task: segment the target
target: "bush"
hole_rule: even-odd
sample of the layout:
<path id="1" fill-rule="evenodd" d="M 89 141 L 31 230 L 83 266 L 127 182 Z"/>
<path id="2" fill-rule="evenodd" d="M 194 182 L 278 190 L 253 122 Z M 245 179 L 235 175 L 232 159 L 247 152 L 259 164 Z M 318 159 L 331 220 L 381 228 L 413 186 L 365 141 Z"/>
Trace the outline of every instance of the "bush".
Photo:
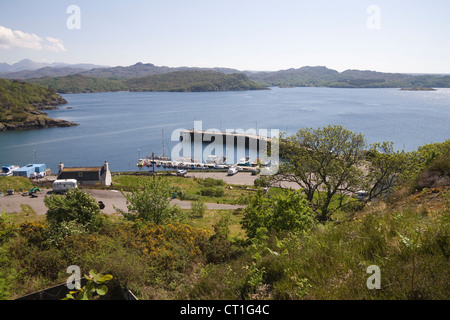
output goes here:
<path id="1" fill-rule="evenodd" d="M 446 186 L 450 185 L 450 154 L 446 154 L 434 159 L 430 163 L 419 175 L 416 184 L 416 188 L 420 190 L 424 188 L 430 188 Z"/>
<path id="2" fill-rule="evenodd" d="M 208 263 L 220 263 L 225 262 L 229 260 L 233 252 L 232 247 L 232 243 L 229 239 L 230 230 L 229 227 L 229 219 L 226 217 L 222 217 L 218 223 L 214 225 L 214 229 L 215 233 L 210 238 L 207 245 L 205 255 Z"/>
<path id="3" fill-rule="evenodd" d="M 215 197 L 220 197 L 224 196 L 225 192 L 225 188 L 221 186 L 217 186 L 215 187 L 206 187 L 201 189 L 200 192 L 202 196 Z"/>
<path id="4" fill-rule="evenodd" d="M 204 202 L 200 201 L 192 201 L 191 204 L 191 213 L 192 217 L 197 218 L 202 218 L 204 215 L 207 209 L 207 205 Z"/>
<path id="5" fill-rule="evenodd" d="M 285 190 L 280 194 L 275 195 L 270 198 L 265 198 L 261 190 L 258 190 L 256 194 L 252 197 L 250 204 L 244 209 L 244 216 L 241 224 L 250 239 L 257 235 L 258 229 L 265 228 L 270 232 L 280 233 L 291 232 L 299 232 L 310 229 L 316 222 L 312 209 L 310 208 L 305 196 L 298 191 Z"/>
<path id="6" fill-rule="evenodd" d="M 178 219 L 180 215 L 180 208 L 177 206 L 171 206 L 169 196 L 172 195 L 172 189 L 169 184 L 169 182 L 161 177 L 154 177 L 153 179 L 147 180 L 141 180 L 142 189 L 132 191 L 131 194 L 125 194 L 122 190 L 122 193 L 127 201 L 128 212 L 124 212 L 123 210 L 117 209 L 125 218 L 132 221 L 139 220 L 147 222 L 152 222 L 158 224 L 166 224 L 175 219 Z"/>
<path id="7" fill-rule="evenodd" d="M 64 196 L 52 195 L 44 199 L 44 202 L 48 209 L 47 214 L 47 221 L 52 225 L 58 225 L 64 222 L 74 221 L 92 230 L 98 229 L 104 221 L 98 204 L 95 199 L 79 189 L 77 188 L 68 191 Z"/>
<path id="8" fill-rule="evenodd" d="M 221 186 L 225 186 L 225 181 L 221 179 L 216 179 L 208 177 L 209 178 L 207 178 L 200 180 L 199 179 L 199 184 L 205 187 L 212 187 Z"/>

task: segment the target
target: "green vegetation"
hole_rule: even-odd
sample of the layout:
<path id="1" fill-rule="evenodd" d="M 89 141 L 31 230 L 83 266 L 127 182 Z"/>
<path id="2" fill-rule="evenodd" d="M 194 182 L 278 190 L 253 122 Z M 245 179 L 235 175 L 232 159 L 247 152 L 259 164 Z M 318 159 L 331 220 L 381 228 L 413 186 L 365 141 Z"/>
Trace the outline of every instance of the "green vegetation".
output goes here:
<path id="1" fill-rule="evenodd" d="M 103 296 L 108 292 L 108 287 L 105 285 L 114 277 L 109 274 L 104 275 L 98 273 L 93 270 L 91 270 L 88 275 L 84 276 L 88 283 L 83 287 L 81 287 L 76 290 L 70 291 L 63 300 L 91 300 Z"/>
<path id="2" fill-rule="evenodd" d="M 313 204 L 327 191 L 321 187 L 316 190 L 311 200 L 302 192 L 271 187 L 268 193 L 249 191 L 246 208 L 233 210 L 209 210 L 196 201 L 191 209 L 180 210 L 180 220 L 152 220 L 152 213 L 136 216 L 153 205 L 143 201 L 131 220 L 115 215 L 102 217 L 96 228 L 81 228 L 88 219 L 72 218 L 57 224 L 68 232 L 59 231 L 56 238 L 52 214 L 36 219 L 28 212 L 30 220 L 23 220 L 26 211 L 14 215 L 2 213 L 0 217 L 0 299 L 11 299 L 67 281 L 66 267 L 77 264 L 83 271 L 92 270 L 108 273 L 129 289 L 140 299 L 185 299 L 198 300 L 275 299 L 285 300 L 314 299 L 378 300 L 383 299 L 410 300 L 414 299 L 445 300 L 449 299 L 448 282 L 450 274 L 450 192 L 449 173 L 450 139 L 442 143 L 426 145 L 411 153 L 405 153 L 406 165 L 399 174 L 397 163 L 393 168 L 385 164 L 398 155 L 390 149 L 390 144 L 378 144 L 362 153 L 366 162 L 377 169 L 370 180 L 377 176 L 381 182 L 395 175 L 394 183 L 370 202 L 358 201 L 349 194 L 345 200 L 351 200 L 355 206 L 339 206 L 342 200 L 338 193 L 332 197 L 327 219 L 321 219 Z M 152 196 L 149 191 L 167 199 L 175 186 L 197 192 L 203 188 L 228 187 L 220 180 L 171 177 L 157 179 L 119 175 L 113 179 L 135 190 L 136 199 Z M 94 213 L 98 210 L 79 190 L 79 205 L 60 195 L 58 201 L 68 201 L 58 206 L 70 217 L 79 217 L 68 204 L 79 208 Z M 367 288 L 368 266 L 379 266 L 381 274 L 381 289 Z M 332 158 L 324 158 L 323 165 L 338 166 L 341 162 Z M 57 209 L 53 198 L 49 203 L 49 210 Z M 359 137 L 344 130 L 338 131 L 354 138 Z M 92 292 L 95 286 L 91 284 L 87 291 Z"/>
<path id="3" fill-rule="evenodd" d="M 48 210 L 46 216 L 46 218 L 50 225 L 58 227 L 62 224 L 73 222 L 92 231 L 98 229 L 102 223 L 102 215 L 99 207 L 95 199 L 81 190 L 77 188 L 75 189 L 71 189 L 66 192 L 64 196 L 60 196 L 55 194 L 45 197 L 44 202 Z"/>
<path id="4" fill-rule="evenodd" d="M 11 129 L 15 129 L 38 128 L 56 126 L 64 126 L 75 125 L 66 121 L 50 119 L 40 110 L 52 109 L 67 102 L 52 89 L 23 82 L 0 79 L 0 131 Z"/>
<path id="5" fill-rule="evenodd" d="M 274 72 L 269 72 L 247 73 L 250 79 L 264 86 L 297 87 L 323 87 L 346 88 L 425 88 L 429 91 L 429 88 L 450 88 L 450 76 L 428 75 L 415 75 L 386 73 L 370 71 L 348 70 L 340 73 L 334 70 L 323 67 L 303 67 L 298 69 L 294 69 L 282 70 Z"/>
<path id="6" fill-rule="evenodd" d="M 400 180 L 408 171 L 409 157 L 403 152 L 394 152 L 392 144 L 387 142 L 374 144 L 366 151 L 367 145 L 363 136 L 352 132 L 338 125 L 332 126 L 317 129 L 309 128 L 302 129 L 290 137 L 281 136 L 280 155 L 283 161 L 277 174 L 272 177 L 273 182 L 289 182 L 297 184 L 303 191 L 320 221 L 330 220 L 332 212 L 356 204 L 359 200 L 350 196 L 357 194 L 361 190 L 368 192 L 366 201 L 386 195 L 393 190 L 394 184 Z"/>
<path id="7" fill-rule="evenodd" d="M 23 192 L 28 191 L 33 188 L 33 185 L 30 180 L 24 177 L 14 176 L 1 176 L 0 179 L 0 192 L 6 193 L 9 190 L 13 190 L 16 192 Z"/>
<path id="8" fill-rule="evenodd" d="M 178 71 L 169 73 L 139 78 L 130 79 L 125 82 L 131 91 L 165 91 L 188 92 L 230 91 L 255 90 L 261 90 L 266 88 L 256 84 L 243 74 L 228 74 L 212 71 Z"/>
<path id="9" fill-rule="evenodd" d="M 127 201 L 128 213 L 118 209 L 116 210 L 127 219 L 133 221 L 139 220 L 145 222 L 151 222 L 158 225 L 165 224 L 172 220 L 177 220 L 181 210 L 176 206 L 171 206 L 169 198 L 171 189 L 168 181 L 161 177 L 153 177 L 152 179 L 142 180 L 139 183 L 143 188 L 134 190 L 129 194 L 122 192 Z"/>
<path id="10" fill-rule="evenodd" d="M 182 92 L 232 91 L 243 90 L 262 90 L 266 88 L 257 84 L 250 80 L 243 74 L 226 74 L 214 71 L 178 71 L 135 78 L 128 78 L 112 77 L 108 78 L 79 75 L 71 75 L 62 77 L 31 79 L 29 81 L 52 89 L 59 93 L 80 93 L 101 92 L 134 91 L 159 91 Z"/>
<path id="11" fill-rule="evenodd" d="M 98 78 L 79 75 L 68 75 L 70 76 L 33 79 L 27 80 L 32 83 L 47 87 L 61 94 L 76 93 L 83 93 L 106 92 L 127 91 L 128 89 L 126 85 L 119 79 L 115 78 Z"/>
<path id="12" fill-rule="evenodd" d="M 176 176 L 165 176 L 164 179 L 168 181 L 170 188 L 168 193 L 171 197 L 175 191 L 176 193 L 176 197 L 181 200 L 190 200 L 194 201 L 201 200 L 204 202 L 209 202 L 227 204 L 242 204 L 242 201 L 246 202 L 246 196 L 254 192 L 254 189 L 246 189 L 242 186 L 232 186 L 232 188 L 227 188 L 223 180 L 210 178 L 202 179 L 192 178 L 194 179 L 188 179 Z M 113 180 L 114 188 L 126 191 L 132 191 L 138 188 L 141 189 L 142 185 L 146 181 L 154 179 L 151 175 L 128 175 L 120 174 L 118 175 L 113 175 Z"/>

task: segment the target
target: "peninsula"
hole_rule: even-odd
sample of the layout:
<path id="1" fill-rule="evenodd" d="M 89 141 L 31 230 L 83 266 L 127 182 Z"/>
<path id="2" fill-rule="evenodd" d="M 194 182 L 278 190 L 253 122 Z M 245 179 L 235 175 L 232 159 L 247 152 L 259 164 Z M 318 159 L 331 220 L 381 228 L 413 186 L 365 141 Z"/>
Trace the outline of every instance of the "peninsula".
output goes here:
<path id="1" fill-rule="evenodd" d="M 61 96 L 51 89 L 29 83 L 0 79 L 0 131 L 23 129 L 34 129 L 56 127 L 62 127 L 75 126 L 78 124 L 68 121 L 49 118 L 43 110 L 48 110 L 55 109 L 59 106 L 68 103 Z"/>

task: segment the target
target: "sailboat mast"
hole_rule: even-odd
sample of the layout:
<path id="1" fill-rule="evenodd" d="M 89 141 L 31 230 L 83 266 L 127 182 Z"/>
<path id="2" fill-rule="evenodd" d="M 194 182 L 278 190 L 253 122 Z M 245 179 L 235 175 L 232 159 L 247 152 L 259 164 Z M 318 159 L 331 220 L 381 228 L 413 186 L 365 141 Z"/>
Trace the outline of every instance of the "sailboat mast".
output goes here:
<path id="1" fill-rule="evenodd" d="M 165 156 L 164 141 L 164 129 L 162 129 L 162 140 L 163 154 L 163 158 Z"/>

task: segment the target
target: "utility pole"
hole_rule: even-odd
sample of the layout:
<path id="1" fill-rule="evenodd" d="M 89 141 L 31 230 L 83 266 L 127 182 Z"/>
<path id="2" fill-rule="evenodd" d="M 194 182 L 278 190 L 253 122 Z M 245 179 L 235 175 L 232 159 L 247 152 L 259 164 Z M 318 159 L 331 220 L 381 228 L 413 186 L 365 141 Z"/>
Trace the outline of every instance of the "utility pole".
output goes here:
<path id="1" fill-rule="evenodd" d="M 154 156 L 154 152 L 152 152 L 152 161 L 153 173 L 153 177 L 155 174 L 155 165 Z"/>

